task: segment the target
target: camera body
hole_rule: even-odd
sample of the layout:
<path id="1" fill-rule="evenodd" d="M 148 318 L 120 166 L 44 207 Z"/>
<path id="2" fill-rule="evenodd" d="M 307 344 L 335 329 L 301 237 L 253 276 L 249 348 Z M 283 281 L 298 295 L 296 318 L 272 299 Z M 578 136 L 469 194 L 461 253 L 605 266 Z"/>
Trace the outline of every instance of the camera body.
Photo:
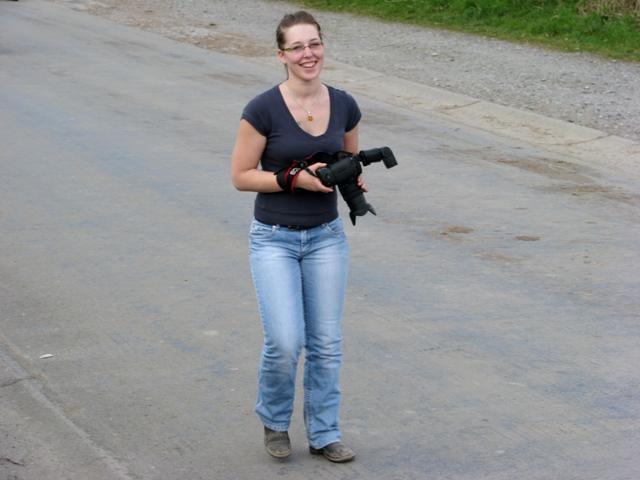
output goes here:
<path id="1" fill-rule="evenodd" d="M 357 184 L 357 178 L 362 172 L 362 167 L 382 161 L 388 170 L 398 164 L 389 146 L 373 149 L 360 151 L 358 155 L 346 152 L 337 152 L 333 154 L 322 152 L 312 155 L 309 159 L 309 164 L 320 162 L 328 164 L 316 170 L 315 174 L 325 186 L 330 187 L 337 186 L 343 198 L 349 207 L 351 222 L 355 225 L 357 216 L 362 216 L 369 212 L 376 215 L 375 209 L 365 200 L 363 191 Z"/>

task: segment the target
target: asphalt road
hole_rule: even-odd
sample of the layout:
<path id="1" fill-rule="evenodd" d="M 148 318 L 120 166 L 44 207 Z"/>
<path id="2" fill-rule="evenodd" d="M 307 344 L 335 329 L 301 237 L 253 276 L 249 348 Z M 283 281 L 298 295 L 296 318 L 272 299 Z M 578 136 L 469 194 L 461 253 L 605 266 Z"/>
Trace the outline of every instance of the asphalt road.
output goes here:
<path id="1" fill-rule="evenodd" d="M 369 201 L 378 211 L 347 227 L 352 254 L 344 331 L 343 404 L 341 420 L 345 441 L 357 451 L 357 461 L 339 466 L 308 454 L 298 405 L 291 431 L 295 454 L 285 462 L 272 459 L 263 451 L 260 422 L 253 413 L 261 333 L 247 259 L 247 237 L 254 195 L 235 191 L 229 181 L 229 161 L 241 109 L 251 97 L 283 79 L 279 64 L 218 54 L 113 23 L 42 0 L 0 3 L 0 478 L 13 480 L 208 479 L 525 479 L 628 480 L 640 478 L 640 254 L 640 187 L 630 168 L 576 154 L 575 146 L 553 145 L 527 135 L 503 135 L 481 125 L 394 101 L 383 83 L 353 90 L 363 110 L 361 148 L 391 146 L 400 165 L 388 171 L 379 163 L 366 168 Z M 327 73 L 339 83 L 346 69 L 337 66 Z"/>

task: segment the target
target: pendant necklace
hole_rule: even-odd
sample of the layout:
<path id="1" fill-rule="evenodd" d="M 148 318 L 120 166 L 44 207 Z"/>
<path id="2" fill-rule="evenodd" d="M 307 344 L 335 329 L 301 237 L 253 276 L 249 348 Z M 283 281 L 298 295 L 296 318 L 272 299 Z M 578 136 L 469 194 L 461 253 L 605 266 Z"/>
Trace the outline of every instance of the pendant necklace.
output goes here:
<path id="1" fill-rule="evenodd" d="M 308 121 L 313 121 L 312 111 L 317 106 L 322 89 L 321 88 L 317 96 L 314 106 L 309 110 L 308 110 L 301 105 L 295 97 L 289 90 L 286 84 L 284 82 L 284 86 L 287 92 L 292 98 L 297 105 L 304 110 L 307 114 Z"/>

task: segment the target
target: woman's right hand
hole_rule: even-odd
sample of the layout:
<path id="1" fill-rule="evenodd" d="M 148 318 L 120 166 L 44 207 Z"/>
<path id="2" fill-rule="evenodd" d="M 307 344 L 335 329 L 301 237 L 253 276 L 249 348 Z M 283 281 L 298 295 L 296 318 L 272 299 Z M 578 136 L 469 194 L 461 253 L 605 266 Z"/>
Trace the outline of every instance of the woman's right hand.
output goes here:
<path id="1" fill-rule="evenodd" d="M 310 173 L 303 169 L 298 176 L 295 183 L 295 188 L 301 188 L 307 190 L 328 193 L 332 192 L 335 189 L 332 187 L 327 187 L 323 185 L 319 178 L 310 174 Z M 326 166 L 328 164 L 322 163 L 318 163 L 311 165 L 307 168 L 315 173 L 318 169 Z"/>

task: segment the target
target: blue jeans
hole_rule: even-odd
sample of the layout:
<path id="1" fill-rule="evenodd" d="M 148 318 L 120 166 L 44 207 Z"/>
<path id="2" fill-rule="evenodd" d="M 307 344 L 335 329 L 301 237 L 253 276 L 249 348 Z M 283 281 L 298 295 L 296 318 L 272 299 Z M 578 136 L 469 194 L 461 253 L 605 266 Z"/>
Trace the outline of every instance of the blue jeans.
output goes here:
<path id="1" fill-rule="evenodd" d="M 318 449 L 340 440 L 338 418 L 341 396 L 338 384 L 342 359 L 340 330 L 346 286 L 349 250 L 342 222 L 339 218 L 331 222 L 308 230 L 293 230 L 253 221 L 250 236 L 250 261 L 264 332 L 264 344 L 259 368 L 256 412 L 266 427 L 276 431 L 288 431 L 293 410 L 297 366 L 303 346 L 305 349 L 304 388 L 304 416 L 309 445 Z"/>

